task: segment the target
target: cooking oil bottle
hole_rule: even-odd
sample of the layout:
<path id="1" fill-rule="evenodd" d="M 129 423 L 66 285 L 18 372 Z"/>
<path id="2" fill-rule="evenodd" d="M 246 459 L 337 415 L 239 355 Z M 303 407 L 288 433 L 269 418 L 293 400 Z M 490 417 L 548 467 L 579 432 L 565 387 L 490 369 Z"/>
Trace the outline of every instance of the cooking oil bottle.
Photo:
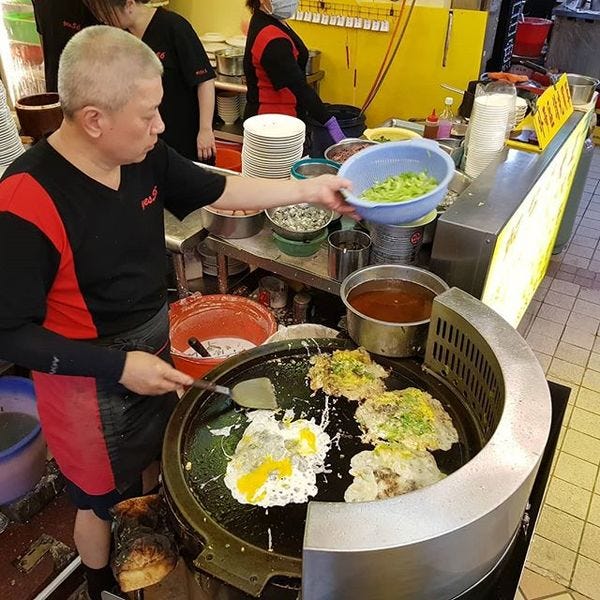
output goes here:
<path id="1" fill-rule="evenodd" d="M 437 139 L 438 135 L 439 127 L 439 119 L 434 108 L 431 113 L 427 118 L 425 122 L 424 134 L 424 138 L 431 139 Z"/>

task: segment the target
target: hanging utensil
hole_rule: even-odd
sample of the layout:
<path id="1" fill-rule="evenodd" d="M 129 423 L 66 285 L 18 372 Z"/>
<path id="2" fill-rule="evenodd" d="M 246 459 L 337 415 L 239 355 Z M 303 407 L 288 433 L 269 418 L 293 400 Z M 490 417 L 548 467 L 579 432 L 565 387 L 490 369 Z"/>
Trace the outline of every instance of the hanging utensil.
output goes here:
<path id="1" fill-rule="evenodd" d="M 270 379 L 265 377 L 246 380 L 238 383 L 231 388 L 215 384 L 211 382 L 201 379 L 195 380 L 192 386 L 208 391 L 225 395 L 230 397 L 235 404 L 245 408 L 263 410 L 274 410 L 278 408 L 278 404 L 275 395 L 273 385 Z"/>

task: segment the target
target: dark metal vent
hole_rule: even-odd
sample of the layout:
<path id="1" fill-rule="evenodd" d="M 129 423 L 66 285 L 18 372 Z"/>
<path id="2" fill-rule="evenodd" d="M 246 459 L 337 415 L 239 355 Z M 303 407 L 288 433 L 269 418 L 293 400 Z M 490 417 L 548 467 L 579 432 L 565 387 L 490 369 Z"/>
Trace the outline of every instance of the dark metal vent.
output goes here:
<path id="1" fill-rule="evenodd" d="M 486 345 L 477 343 L 478 336 L 475 331 L 467 331 L 473 327 L 462 327 L 442 317 L 436 317 L 430 330 L 430 335 L 435 334 L 429 346 L 430 354 L 427 358 L 427 363 L 434 371 L 449 381 L 462 397 L 478 423 L 485 442 L 490 439 L 500 420 L 504 404 L 504 394 L 500 369 L 498 363 L 489 351 L 485 352 Z"/>

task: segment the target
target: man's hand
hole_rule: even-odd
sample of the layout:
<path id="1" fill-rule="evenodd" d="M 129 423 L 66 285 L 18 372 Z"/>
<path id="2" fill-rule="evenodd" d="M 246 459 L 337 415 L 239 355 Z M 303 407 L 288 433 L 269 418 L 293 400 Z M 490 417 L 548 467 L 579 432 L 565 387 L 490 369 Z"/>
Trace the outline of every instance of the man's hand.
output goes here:
<path id="1" fill-rule="evenodd" d="M 321 205 L 327 208 L 357 219 L 361 218 L 356 215 L 354 207 L 345 202 L 339 190 L 351 188 L 351 182 L 334 175 L 322 175 L 318 177 L 298 181 L 301 190 L 302 202 Z"/>
<path id="2" fill-rule="evenodd" d="M 197 138 L 197 151 L 199 160 L 206 160 L 216 155 L 216 151 L 215 138 L 212 129 L 200 129 Z"/>
<path id="3" fill-rule="evenodd" d="M 128 389 L 135 393 L 142 395 L 158 395 L 173 391 L 181 391 L 184 387 L 193 384 L 193 378 L 175 369 L 165 361 L 149 353 L 138 351 L 132 351 L 127 353 L 123 374 L 119 382 Z"/>

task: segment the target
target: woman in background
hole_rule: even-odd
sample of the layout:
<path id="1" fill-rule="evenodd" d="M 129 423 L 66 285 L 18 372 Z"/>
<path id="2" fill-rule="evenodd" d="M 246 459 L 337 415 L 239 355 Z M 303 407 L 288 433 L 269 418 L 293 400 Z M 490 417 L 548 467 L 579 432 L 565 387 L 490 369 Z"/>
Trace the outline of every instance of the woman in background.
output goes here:
<path id="1" fill-rule="evenodd" d="M 244 116 L 246 118 L 259 114 L 274 113 L 290 115 L 301 119 L 306 122 L 309 117 L 326 127 L 334 142 L 338 142 L 345 137 L 335 117 L 331 116 L 316 92 L 307 82 L 305 72 L 308 56 L 308 49 L 297 34 L 284 22 L 295 13 L 299 0 L 246 0 L 246 5 L 253 12 L 249 25 L 244 61 L 244 68 L 247 84 L 247 103 Z"/>
<path id="2" fill-rule="evenodd" d="M 189 159 L 214 164 L 216 152 L 214 133 L 212 127 L 215 101 L 214 72 L 200 40 L 189 22 L 181 16 L 165 9 L 146 6 L 149 0 L 84 0 L 89 8 L 101 22 L 127 30 L 147 44 L 156 54 L 161 61 L 164 69 L 163 82 L 164 94 L 160 111 L 166 130 L 160 137 L 170 146 Z"/>
<path id="3" fill-rule="evenodd" d="M 58 92 L 57 80 L 59 57 L 70 38 L 83 28 L 92 25 L 98 25 L 97 21 L 81 0 L 32 0 L 37 31 L 40 36 L 44 60 L 46 92 Z"/>

